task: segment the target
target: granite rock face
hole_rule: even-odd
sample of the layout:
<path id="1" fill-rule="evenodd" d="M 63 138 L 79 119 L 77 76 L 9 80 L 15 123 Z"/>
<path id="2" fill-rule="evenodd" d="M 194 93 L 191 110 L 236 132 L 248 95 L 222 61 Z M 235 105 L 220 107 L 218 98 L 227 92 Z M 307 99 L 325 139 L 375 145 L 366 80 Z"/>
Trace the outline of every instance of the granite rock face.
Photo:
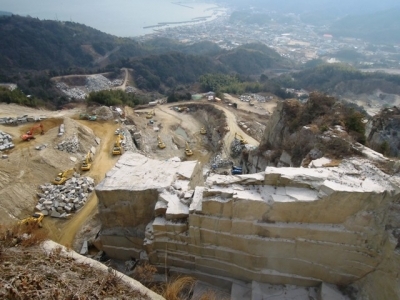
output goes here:
<path id="1" fill-rule="evenodd" d="M 201 181 L 201 172 L 195 162 L 182 162 L 154 161 L 137 154 L 125 153 L 117 165 L 96 188 L 99 201 L 99 212 L 103 227 L 101 235 L 102 247 L 109 256 L 121 259 L 147 257 L 151 263 L 174 270 L 190 270 L 192 274 L 209 278 L 218 281 L 222 278 L 231 278 L 251 282 L 316 286 L 323 282 L 340 285 L 356 283 L 362 288 L 373 290 L 385 289 L 387 296 L 399 295 L 399 265 L 386 263 L 390 261 L 399 262 L 400 253 L 395 250 L 397 242 L 387 226 L 393 218 L 388 215 L 389 207 L 395 202 L 399 192 L 399 180 L 396 176 L 388 177 L 365 159 L 346 159 L 340 166 L 331 168 L 279 168 L 267 167 L 265 172 L 248 175 L 228 176 L 216 175 L 209 177 L 203 187 Z M 375 281 L 381 284 L 374 287 L 372 274 L 377 270 L 387 277 L 385 281 Z"/>

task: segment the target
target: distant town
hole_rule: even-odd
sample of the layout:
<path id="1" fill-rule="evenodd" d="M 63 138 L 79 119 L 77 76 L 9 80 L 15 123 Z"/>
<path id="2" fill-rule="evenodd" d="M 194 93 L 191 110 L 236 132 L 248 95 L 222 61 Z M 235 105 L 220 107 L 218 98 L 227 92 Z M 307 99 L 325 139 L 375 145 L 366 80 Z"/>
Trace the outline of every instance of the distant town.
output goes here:
<path id="1" fill-rule="evenodd" d="M 156 37 L 164 37 L 174 39 L 184 43 L 191 44 L 207 40 L 215 43 L 225 49 L 231 49 L 244 44 L 255 42 L 261 42 L 274 49 L 281 55 L 303 64 L 314 59 L 322 59 L 329 63 L 340 62 L 341 58 L 336 54 L 342 50 L 351 51 L 349 59 L 360 68 L 387 68 L 396 69 L 400 68 L 400 63 L 398 59 L 400 52 L 400 45 L 394 46 L 372 44 L 356 38 L 343 38 L 332 36 L 327 28 L 306 24 L 295 18 L 289 23 L 272 22 L 264 26 L 231 21 L 228 13 L 209 22 L 162 29 L 155 29 L 153 33 L 136 38 L 142 41 Z"/>

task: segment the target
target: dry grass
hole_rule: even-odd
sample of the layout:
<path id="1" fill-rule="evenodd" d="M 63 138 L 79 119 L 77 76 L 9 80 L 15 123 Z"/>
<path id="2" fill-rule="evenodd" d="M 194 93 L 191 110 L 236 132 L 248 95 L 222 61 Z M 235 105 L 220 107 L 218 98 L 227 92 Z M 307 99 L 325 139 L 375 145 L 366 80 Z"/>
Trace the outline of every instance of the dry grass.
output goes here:
<path id="1" fill-rule="evenodd" d="M 332 159 L 331 162 L 328 163 L 323 165 L 323 167 L 335 167 L 339 166 L 342 161 L 341 159 Z"/>
<path id="2" fill-rule="evenodd" d="M 154 266 L 147 263 L 145 263 L 145 264 L 137 266 L 135 269 L 134 279 L 140 282 L 144 285 L 148 287 L 151 286 L 152 283 L 154 279 L 154 276 L 157 272 L 157 268 Z"/>
<path id="3" fill-rule="evenodd" d="M 46 231 L 33 225 L 17 225 L 10 227 L 0 226 L 0 299 L 63 299 L 72 300 L 103 299 L 111 296 L 117 299 L 150 299 L 146 296 L 141 294 L 122 282 L 118 274 L 110 268 L 107 273 L 92 268 L 89 264 L 78 263 L 72 258 L 61 254 L 61 248 L 56 249 L 49 255 L 45 254 L 38 244 L 44 241 L 47 237 Z"/>
<path id="4" fill-rule="evenodd" d="M 196 282 L 195 278 L 187 276 L 182 276 L 184 277 L 179 277 L 171 279 L 172 280 L 162 285 L 155 288 L 155 292 L 162 295 L 166 300 L 183 300 L 190 299 L 193 292 L 194 286 Z M 206 298 L 203 299 L 206 300 Z"/>
<path id="5" fill-rule="evenodd" d="M 47 231 L 39 227 L 37 223 L 26 223 L 24 224 L 15 224 L 11 226 L 5 227 L 0 225 L 0 242 L 4 247 L 19 246 L 25 247 L 29 247 L 40 244 L 42 242 L 49 238 L 48 237 Z"/>

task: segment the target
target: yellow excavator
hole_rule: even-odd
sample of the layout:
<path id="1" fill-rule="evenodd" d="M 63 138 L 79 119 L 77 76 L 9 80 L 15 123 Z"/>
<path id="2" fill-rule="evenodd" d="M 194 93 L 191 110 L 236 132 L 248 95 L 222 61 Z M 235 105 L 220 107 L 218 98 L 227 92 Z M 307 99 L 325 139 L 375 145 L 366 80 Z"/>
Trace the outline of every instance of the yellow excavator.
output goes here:
<path id="1" fill-rule="evenodd" d="M 185 151 L 186 156 L 192 156 L 193 154 L 193 152 L 190 148 L 188 142 L 186 142 L 186 146 Z"/>
<path id="2" fill-rule="evenodd" d="M 158 146 L 161 150 L 162 149 L 166 148 L 166 146 L 162 140 L 161 139 L 159 135 L 157 138 L 158 142 Z"/>
<path id="3" fill-rule="evenodd" d="M 86 171 L 90 170 L 92 163 L 92 156 L 90 151 L 89 151 L 82 162 L 81 169 L 82 171 Z"/>
<path id="4" fill-rule="evenodd" d="M 58 173 L 56 178 L 51 182 L 56 185 L 60 185 L 64 183 L 67 180 L 71 178 L 75 171 L 74 167 L 63 172 Z"/>
<path id="5" fill-rule="evenodd" d="M 244 139 L 242 135 L 241 135 L 236 132 L 235 133 L 235 139 L 238 139 L 239 140 L 241 144 L 246 144 L 248 143 L 246 139 Z"/>
<path id="6" fill-rule="evenodd" d="M 200 130 L 200 134 L 204 135 L 207 134 L 207 129 L 206 131 L 205 127 L 202 127 Z"/>
<path id="7" fill-rule="evenodd" d="M 112 153 L 114 155 L 120 155 L 122 154 L 121 139 L 122 141 L 121 136 L 122 135 L 118 135 L 116 139 L 116 141 L 113 148 Z"/>
<path id="8" fill-rule="evenodd" d="M 153 118 L 153 117 L 155 114 L 154 108 L 153 110 L 149 112 L 146 114 L 146 118 L 149 119 Z"/>
<path id="9" fill-rule="evenodd" d="M 42 227 L 42 221 L 44 217 L 44 214 L 37 212 L 33 214 L 33 215 L 18 222 L 19 225 L 31 225 L 36 224 L 40 227 Z"/>

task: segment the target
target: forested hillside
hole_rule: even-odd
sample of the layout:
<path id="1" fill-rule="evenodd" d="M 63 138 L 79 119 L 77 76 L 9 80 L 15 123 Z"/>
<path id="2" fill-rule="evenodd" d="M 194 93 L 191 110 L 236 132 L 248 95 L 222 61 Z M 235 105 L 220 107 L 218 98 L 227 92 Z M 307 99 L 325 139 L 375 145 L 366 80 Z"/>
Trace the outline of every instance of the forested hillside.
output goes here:
<path id="1" fill-rule="evenodd" d="M 130 57 L 144 54 L 142 47 L 136 42 L 130 39 L 124 39 L 109 35 L 84 25 L 71 22 L 61 22 L 16 16 L 0 16 L 0 63 L 2 71 L 9 71 L 25 69 L 31 70 L 56 69 L 65 69 L 78 66 L 83 67 L 89 67 L 96 66 L 96 61 L 101 61 L 101 58 L 109 52 L 113 54 L 107 57 L 108 60 L 114 61 L 124 57 Z"/>
<path id="2" fill-rule="evenodd" d="M 298 89 L 303 88 L 309 90 L 316 90 L 332 94 L 342 94 L 346 92 L 351 92 L 355 94 L 371 93 L 378 89 L 385 93 L 398 94 L 400 95 L 400 76 L 396 75 L 391 75 L 383 73 L 364 73 L 348 65 L 340 64 L 325 64 L 299 72 L 286 75 L 277 78 L 277 82 L 283 86 Z"/>

